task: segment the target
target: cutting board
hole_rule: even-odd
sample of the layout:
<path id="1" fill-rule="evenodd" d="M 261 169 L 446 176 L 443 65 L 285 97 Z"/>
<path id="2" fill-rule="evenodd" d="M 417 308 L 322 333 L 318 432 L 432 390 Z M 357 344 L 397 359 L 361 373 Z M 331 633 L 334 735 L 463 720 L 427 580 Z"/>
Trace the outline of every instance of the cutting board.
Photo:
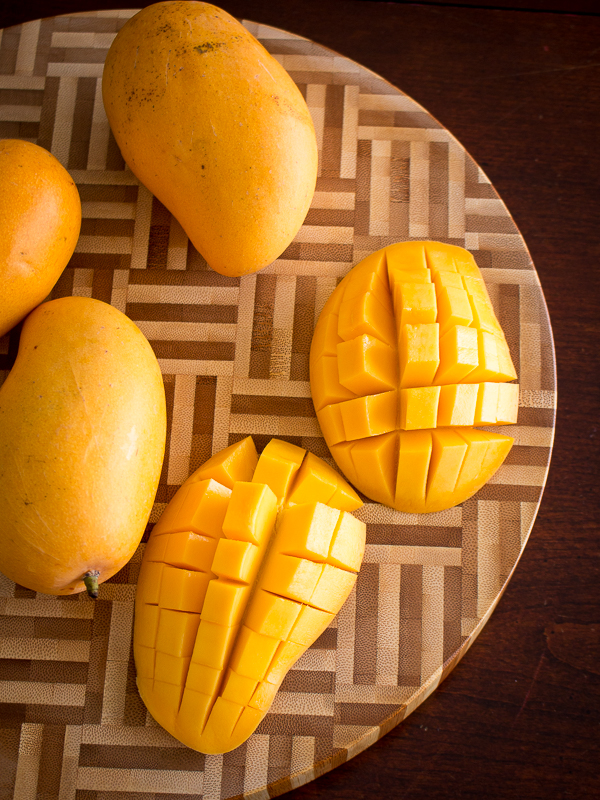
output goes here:
<path id="1" fill-rule="evenodd" d="M 320 161 L 316 193 L 305 223 L 282 257 L 259 273 L 232 280 L 212 272 L 168 212 L 126 168 L 108 126 L 101 99 L 101 74 L 108 46 L 132 11 L 101 11 L 35 21 L 0 32 L 0 136 L 32 140 L 52 151 L 75 178 L 83 204 L 83 224 L 77 249 L 51 296 L 85 295 L 109 302 L 131 317 L 150 340 L 163 372 L 168 408 L 168 438 L 164 466 L 148 532 L 182 481 L 211 454 L 251 433 L 259 450 L 275 435 L 329 458 L 310 399 L 308 364 L 312 331 L 327 297 L 350 268 L 369 253 L 395 241 L 430 238 L 464 246 L 476 256 L 507 338 L 521 386 L 518 425 L 501 430 L 515 437 L 515 445 L 502 467 L 481 491 L 462 506 L 430 515 L 407 515 L 367 501 L 357 514 L 367 525 L 367 548 L 356 588 L 333 623 L 288 674 L 270 712 L 246 744 L 224 756 L 205 756 L 185 748 L 152 720 L 137 694 L 131 644 L 134 597 L 144 541 L 129 564 L 101 588 L 99 599 L 43 597 L 0 577 L 0 759 L 3 785 L 20 800 L 42 795 L 62 800 L 153 797 L 223 799 L 274 796 L 310 780 L 359 753 L 412 712 L 460 661 L 487 621 L 508 582 L 530 534 L 546 481 L 555 425 L 556 374 L 551 327 L 536 271 L 520 233 L 487 177 L 449 132 L 409 97 L 367 69 L 308 40 L 253 22 L 244 23 L 289 72 L 307 100 L 316 127 Z M 15 359 L 17 332 L 0 339 L 2 380 Z"/>

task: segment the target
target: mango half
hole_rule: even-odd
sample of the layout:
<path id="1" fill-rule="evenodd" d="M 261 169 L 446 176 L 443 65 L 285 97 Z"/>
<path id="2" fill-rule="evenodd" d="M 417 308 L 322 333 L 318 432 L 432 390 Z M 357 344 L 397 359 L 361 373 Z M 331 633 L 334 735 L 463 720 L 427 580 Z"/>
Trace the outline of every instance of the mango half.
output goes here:
<path id="1" fill-rule="evenodd" d="M 136 597 L 134 632 L 134 653 L 139 693 L 154 718 L 185 745 L 208 754 L 225 753 L 239 746 L 252 734 L 269 708 L 287 671 L 330 623 L 353 588 L 364 555 L 366 526 L 349 513 L 363 504 L 354 491 L 338 473 L 318 457 L 282 440 L 272 439 L 259 458 L 250 436 L 213 456 L 184 482 L 155 525 L 145 550 Z"/>
<path id="2" fill-rule="evenodd" d="M 313 400 L 322 432 L 337 464 L 349 480 L 368 497 L 401 511 L 417 513 L 440 511 L 465 501 L 484 485 L 503 462 L 514 440 L 499 433 L 477 430 L 475 426 L 507 425 L 517 422 L 519 386 L 511 382 L 517 377 L 506 340 L 477 264 L 468 250 L 452 245 L 427 241 L 396 243 L 371 254 L 351 270 L 326 302 L 314 332 L 310 356 L 310 381 Z"/>

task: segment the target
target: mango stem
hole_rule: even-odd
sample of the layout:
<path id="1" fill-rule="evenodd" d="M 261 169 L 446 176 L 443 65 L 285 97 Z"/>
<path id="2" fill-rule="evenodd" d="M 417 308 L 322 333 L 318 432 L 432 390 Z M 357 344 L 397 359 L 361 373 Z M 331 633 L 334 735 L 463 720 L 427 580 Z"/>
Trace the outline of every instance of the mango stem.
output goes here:
<path id="1" fill-rule="evenodd" d="M 95 600 L 98 596 L 99 587 L 98 583 L 99 571 L 97 570 L 94 570 L 86 572 L 82 579 L 85 585 L 89 597 Z"/>

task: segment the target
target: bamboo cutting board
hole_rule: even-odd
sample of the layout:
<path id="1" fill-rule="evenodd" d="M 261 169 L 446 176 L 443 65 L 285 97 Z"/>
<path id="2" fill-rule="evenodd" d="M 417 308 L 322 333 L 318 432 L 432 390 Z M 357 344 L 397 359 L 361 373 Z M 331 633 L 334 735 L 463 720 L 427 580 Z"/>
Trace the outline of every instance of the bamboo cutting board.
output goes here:
<path id="1" fill-rule="evenodd" d="M 51 296 L 87 295 L 109 302 L 130 316 L 150 340 L 163 371 L 168 407 L 168 438 L 165 462 L 151 522 L 155 521 L 182 481 L 212 453 L 251 433 L 259 449 L 275 435 L 329 458 L 310 399 L 308 367 L 310 340 L 319 311 L 339 280 L 365 255 L 397 240 L 432 238 L 468 247 L 481 268 L 517 368 L 521 390 L 518 425 L 501 430 L 515 437 L 514 450 L 486 487 L 460 507 L 429 515 L 403 514 L 367 501 L 357 515 L 368 524 L 366 557 L 355 590 L 332 625 L 289 672 L 269 713 L 247 743 L 225 756 L 203 756 L 174 741 L 147 713 L 136 690 L 131 641 L 135 586 L 145 543 L 121 572 L 101 587 L 99 600 L 39 596 L 0 577 L 0 789 L 20 800 L 49 795 L 65 800 L 154 797 L 219 799 L 274 796 L 308 781 L 359 753 L 413 711 L 457 664 L 485 624 L 507 584 L 530 533 L 545 484 L 554 434 L 556 379 L 551 327 L 538 278 L 522 237 L 491 184 L 460 144 L 419 105 L 369 70 L 309 41 L 256 23 L 244 23 L 291 74 L 305 96 L 316 126 L 320 159 L 317 190 L 305 224 L 281 258 L 258 274 L 231 280 L 209 270 L 174 219 L 127 170 L 108 127 L 100 92 L 103 61 L 115 33 L 134 11 L 102 11 L 48 19 L 0 31 L 0 138 L 26 138 L 51 150 L 76 179 L 83 205 L 83 224 L 78 248 Z M 0 365 L 4 379 L 15 357 L 17 336 L 0 338 Z"/>

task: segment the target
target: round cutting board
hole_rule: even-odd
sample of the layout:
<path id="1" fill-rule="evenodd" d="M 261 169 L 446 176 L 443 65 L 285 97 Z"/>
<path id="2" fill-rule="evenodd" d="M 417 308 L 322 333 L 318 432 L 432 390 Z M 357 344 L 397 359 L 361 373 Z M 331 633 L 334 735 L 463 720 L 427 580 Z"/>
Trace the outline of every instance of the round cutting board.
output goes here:
<path id="1" fill-rule="evenodd" d="M 316 193 L 305 223 L 282 257 L 258 274 L 230 280 L 211 271 L 166 209 L 126 169 L 103 112 L 100 84 L 107 48 L 132 11 L 102 11 L 36 21 L 0 32 L 0 136 L 28 139 L 48 148 L 69 170 L 80 190 L 84 215 L 80 243 L 51 296 L 87 295 L 109 302 L 131 317 L 150 340 L 163 371 L 168 407 L 168 438 L 165 462 L 151 522 L 155 521 L 182 481 L 212 453 L 251 433 L 259 449 L 275 435 L 329 459 L 310 398 L 308 365 L 311 336 L 322 306 L 340 279 L 367 254 L 395 241 L 433 238 L 469 248 L 479 264 L 510 347 L 521 387 L 518 425 L 500 429 L 516 438 L 512 452 L 491 481 L 463 506 L 428 515 L 403 514 L 367 501 L 357 515 L 368 524 L 365 560 L 355 590 L 331 626 L 289 672 L 268 715 L 245 745 L 224 756 L 205 756 L 183 747 L 152 720 L 137 694 L 131 644 L 134 594 L 144 542 L 126 568 L 101 587 L 99 599 L 47 597 L 16 586 L 0 575 L 0 753 L 5 781 L 19 798 L 47 791 L 65 800 L 117 792 L 120 798 L 157 796 L 218 798 L 274 796 L 308 781 L 362 751 L 413 711 L 458 663 L 485 624 L 507 584 L 529 536 L 545 484 L 554 431 L 556 384 L 551 328 L 539 280 L 521 235 L 486 176 L 449 132 L 406 95 L 363 67 L 303 38 L 255 23 L 244 23 L 289 72 L 308 101 L 317 133 L 320 163 Z M 14 361 L 17 333 L 0 339 L 3 377 Z"/>

